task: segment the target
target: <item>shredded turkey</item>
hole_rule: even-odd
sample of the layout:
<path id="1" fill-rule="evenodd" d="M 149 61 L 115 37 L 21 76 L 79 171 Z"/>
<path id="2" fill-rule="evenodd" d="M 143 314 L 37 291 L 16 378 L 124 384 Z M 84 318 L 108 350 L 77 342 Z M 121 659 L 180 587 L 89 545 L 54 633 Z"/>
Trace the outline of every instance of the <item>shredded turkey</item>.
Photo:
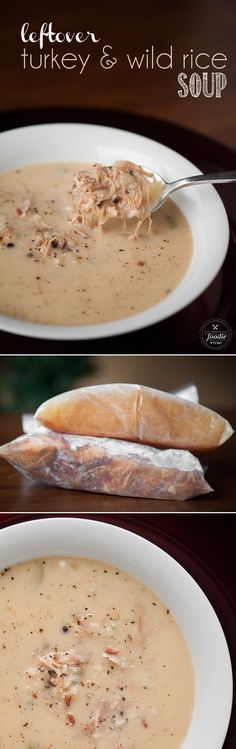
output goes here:
<path id="1" fill-rule="evenodd" d="M 0 247 L 5 243 L 10 242 L 14 242 L 15 236 L 15 234 L 13 230 L 9 224 L 5 215 L 6 214 L 0 214 Z"/>
<path id="2" fill-rule="evenodd" d="M 22 218 L 24 218 L 30 209 L 31 207 L 31 199 L 25 198 L 24 198 L 21 203 L 19 207 L 16 208 L 16 213 L 17 217 Z"/>
<path id="3" fill-rule="evenodd" d="M 128 718 L 123 714 L 125 713 L 124 704 L 121 698 L 114 697 L 114 699 L 101 699 L 97 705 L 91 717 L 91 721 L 84 726 L 83 731 L 84 735 L 93 735 L 98 738 L 101 734 L 99 730 L 104 722 L 109 729 L 117 732 L 118 733 L 128 721 Z"/>
<path id="4" fill-rule="evenodd" d="M 121 668 L 127 668 L 129 664 L 127 660 L 118 654 L 118 651 L 116 651 L 111 648 L 107 648 L 102 654 L 102 657 L 106 659 L 112 663 L 112 664 L 116 665 Z"/>
<path id="5" fill-rule="evenodd" d="M 29 678 L 35 677 L 36 683 L 40 676 L 40 679 L 46 689 L 50 687 L 56 688 L 56 691 L 62 695 L 66 706 L 69 706 L 72 696 L 77 693 L 81 680 L 84 665 L 87 661 L 86 657 L 78 653 L 73 649 L 63 652 L 58 652 L 57 650 L 51 651 L 45 654 L 36 655 L 39 665 L 35 670 L 31 668 L 27 670 Z"/>
<path id="6" fill-rule="evenodd" d="M 116 161 L 112 167 L 103 166 L 95 163 L 90 169 L 79 171 L 74 177 L 72 194 L 75 211 L 72 218 L 72 222 L 78 225 L 83 236 L 85 231 L 96 227 L 101 228 L 109 218 L 129 219 L 136 218 L 137 224 L 134 233 L 130 236 L 136 239 L 139 229 L 147 219 L 148 223 L 147 233 L 150 235 L 152 224 L 150 206 L 151 194 L 156 184 L 155 177 L 140 166 L 128 161 Z"/>
<path id="7" fill-rule="evenodd" d="M 32 232 L 32 240 L 36 250 L 39 250 L 43 258 L 45 258 L 49 255 L 57 253 L 60 249 L 61 253 L 72 252 L 76 257 L 81 256 L 81 254 L 84 250 L 79 242 L 77 231 L 58 234 L 51 228 L 46 229 L 36 226 Z"/>

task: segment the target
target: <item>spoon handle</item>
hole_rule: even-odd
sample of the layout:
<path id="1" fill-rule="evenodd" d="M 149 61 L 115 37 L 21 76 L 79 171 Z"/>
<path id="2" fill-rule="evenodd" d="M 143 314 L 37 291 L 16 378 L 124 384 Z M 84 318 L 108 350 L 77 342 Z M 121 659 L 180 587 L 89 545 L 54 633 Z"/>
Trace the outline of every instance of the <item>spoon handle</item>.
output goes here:
<path id="1" fill-rule="evenodd" d="M 225 183 L 233 181 L 236 181 L 236 171 L 230 171 L 226 172 L 213 173 L 206 175 L 196 175 L 191 177 L 187 177 L 177 181 L 169 183 L 170 190 L 176 190 L 184 186 L 189 185 L 209 183 Z"/>

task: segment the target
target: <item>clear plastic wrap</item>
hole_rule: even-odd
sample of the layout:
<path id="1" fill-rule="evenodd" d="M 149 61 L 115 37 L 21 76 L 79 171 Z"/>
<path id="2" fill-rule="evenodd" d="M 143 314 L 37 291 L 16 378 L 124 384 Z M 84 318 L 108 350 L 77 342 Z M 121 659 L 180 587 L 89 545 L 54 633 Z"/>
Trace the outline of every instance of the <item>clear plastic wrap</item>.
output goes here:
<path id="1" fill-rule="evenodd" d="M 76 389 L 52 398 L 41 405 L 35 414 L 35 418 L 44 426 L 57 432 L 123 439 L 164 448 L 175 448 L 189 450 L 198 455 L 208 453 L 226 441 L 233 432 L 231 425 L 221 416 L 196 402 L 150 388 L 133 384 L 109 384 Z"/>
<path id="2" fill-rule="evenodd" d="M 22 436 L 0 448 L 0 456 L 4 458 L 26 476 L 45 482 L 50 485 L 70 489 L 146 498 L 185 500 L 194 496 L 209 493 L 211 488 L 204 479 L 204 471 L 198 459 L 187 451 L 174 449 L 162 450 L 144 445 L 119 440 L 73 435 L 59 434 L 42 427 L 33 432 Z"/>
<path id="3" fill-rule="evenodd" d="M 180 387 L 173 391 L 173 394 L 178 396 L 178 397 L 195 403 L 199 403 L 199 395 L 198 390 L 195 384 L 191 383 L 187 383 L 187 384 Z M 32 413 L 26 413 L 22 415 L 22 429 L 25 434 L 29 432 L 34 431 L 40 426 L 40 422 L 36 419 Z"/>

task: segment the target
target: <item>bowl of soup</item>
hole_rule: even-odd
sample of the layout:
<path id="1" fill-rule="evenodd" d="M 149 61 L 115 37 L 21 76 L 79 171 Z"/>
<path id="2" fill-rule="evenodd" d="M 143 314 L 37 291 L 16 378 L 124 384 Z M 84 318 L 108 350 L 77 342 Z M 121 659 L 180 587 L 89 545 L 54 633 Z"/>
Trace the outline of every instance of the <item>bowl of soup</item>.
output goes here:
<path id="1" fill-rule="evenodd" d="M 135 221 L 132 217 L 125 223 L 118 217 L 112 215 L 104 225 L 88 232 L 81 231 L 74 208 L 74 190 L 78 174 L 98 164 L 108 167 L 119 161 L 157 170 L 167 182 L 200 173 L 196 166 L 175 151 L 155 141 L 128 131 L 88 124 L 65 124 L 61 123 L 29 126 L 0 133 L 1 158 L 0 167 L 1 210 L 0 215 L 0 328 L 10 332 L 50 339 L 92 339 L 130 332 L 158 322 L 176 313 L 197 298 L 212 282 L 223 263 L 228 248 L 229 230 L 227 215 L 219 195 L 211 185 L 196 186 L 174 193 L 152 217 L 152 230 L 148 233 L 148 224 L 144 222 L 137 234 L 135 230 Z"/>
<path id="2" fill-rule="evenodd" d="M 215 612 L 202 590 L 182 566 L 161 549 L 138 535 L 109 524 L 88 519 L 56 517 L 25 522 L 0 530 L 1 608 L 1 673 L 0 696 L 2 709 L 1 738 L 3 749 L 14 749 L 23 743 L 29 749 L 63 749 L 68 745 L 71 749 L 105 747 L 125 748 L 196 749 L 205 745 L 210 749 L 221 749 L 229 722 L 232 700 L 232 676 L 229 652 L 222 628 Z"/>

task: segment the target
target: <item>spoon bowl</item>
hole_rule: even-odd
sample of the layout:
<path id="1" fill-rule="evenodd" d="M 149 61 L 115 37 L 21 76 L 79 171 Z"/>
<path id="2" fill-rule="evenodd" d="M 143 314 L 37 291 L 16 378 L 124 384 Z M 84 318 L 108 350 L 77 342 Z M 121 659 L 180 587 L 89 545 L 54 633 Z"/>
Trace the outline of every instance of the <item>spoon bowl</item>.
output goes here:
<path id="1" fill-rule="evenodd" d="M 150 209 L 152 213 L 159 209 L 160 207 L 169 196 L 173 192 L 187 186 L 203 184 L 223 183 L 236 182 L 236 171 L 232 171 L 208 174 L 209 175 L 196 175 L 180 179 L 173 182 L 167 183 L 160 174 L 156 171 L 145 168 L 145 172 L 153 178 L 154 174 L 156 184 L 154 188 L 155 196 L 151 204 Z"/>

